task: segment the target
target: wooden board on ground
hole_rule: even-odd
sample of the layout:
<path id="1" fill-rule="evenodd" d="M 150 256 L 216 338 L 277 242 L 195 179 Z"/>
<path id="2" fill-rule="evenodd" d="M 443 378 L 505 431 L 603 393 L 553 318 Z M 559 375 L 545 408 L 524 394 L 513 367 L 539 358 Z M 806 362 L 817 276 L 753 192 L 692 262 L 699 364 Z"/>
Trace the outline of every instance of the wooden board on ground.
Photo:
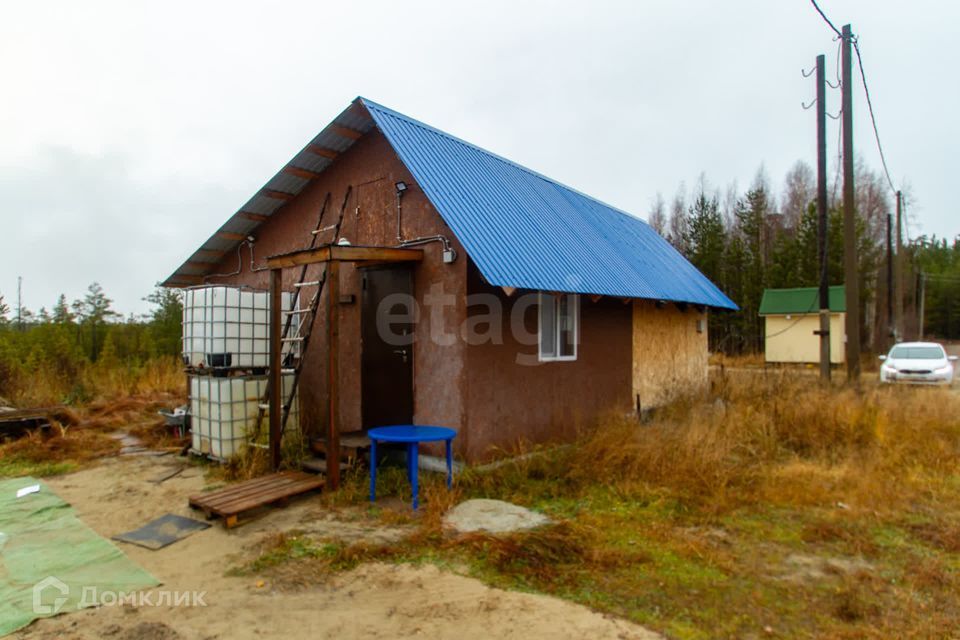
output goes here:
<path id="1" fill-rule="evenodd" d="M 50 428 L 50 423 L 56 416 L 64 411 L 65 407 L 61 405 L 22 409 L 15 409 L 7 407 L 0 407 L 0 437 L 20 437 L 34 429 L 45 431 Z"/>
<path id="2" fill-rule="evenodd" d="M 0 422 L 14 422 L 32 420 L 48 420 L 65 410 L 64 405 L 55 405 L 55 406 L 20 409 L 8 409 L 0 411 Z"/>
<path id="3" fill-rule="evenodd" d="M 324 480 L 315 475 L 294 471 L 285 471 L 238 483 L 219 490 L 189 497 L 189 505 L 193 508 L 202 510 L 209 519 L 218 516 L 224 518 L 224 524 L 228 529 L 239 524 L 239 516 L 258 508 L 283 502 L 288 499 L 323 487 Z"/>

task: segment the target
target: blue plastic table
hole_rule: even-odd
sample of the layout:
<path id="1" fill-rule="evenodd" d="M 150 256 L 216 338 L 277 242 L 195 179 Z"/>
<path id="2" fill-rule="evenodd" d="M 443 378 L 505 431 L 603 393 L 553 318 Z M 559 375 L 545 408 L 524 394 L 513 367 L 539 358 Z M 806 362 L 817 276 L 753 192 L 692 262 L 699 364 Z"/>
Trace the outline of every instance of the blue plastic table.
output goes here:
<path id="1" fill-rule="evenodd" d="M 375 502 L 376 492 L 377 442 L 405 443 L 407 447 L 407 475 L 412 487 L 413 505 L 414 510 L 418 510 L 418 466 L 419 442 L 429 442 L 444 441 L 446 447 L 447 481 L 448 489 L 452 483 L 452 440 L 456 435 L 456 431 L 449 428 L 434 426 L 398 425 L 372 428 L 367 433 L 371 443 L 370 462 L 370 501 Z"/>

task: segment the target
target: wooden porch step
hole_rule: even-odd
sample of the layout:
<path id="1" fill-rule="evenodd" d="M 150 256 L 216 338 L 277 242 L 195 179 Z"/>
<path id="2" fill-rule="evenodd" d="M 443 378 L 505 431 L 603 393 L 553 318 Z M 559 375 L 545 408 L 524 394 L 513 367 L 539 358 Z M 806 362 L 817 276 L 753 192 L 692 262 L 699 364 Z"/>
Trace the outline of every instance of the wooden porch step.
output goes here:
<path id="1" fill-rule="evenodd" d="M 217 516 L 224 518 L 224 523 L 227 529 L 239 525 L 239 516 L 260 507 L 284 502 L 288 499 L 323 487 L 325 481 L 318 476 L 300 471 L 285 471 L 264 476 L 229 486 L 219 490 L 192 496 L 188 499 L 190 507 L 204 511 L 208 519 Z"/>
<path id="2" fill-rule="evenodd" d="M 348 466 L 353 465 L 370 446 L 370 441 L 366 434 L 366 431 L 356 431 L 352 432 L 345 432 L 340 435 L 340 457 Z M 318 456 L 326 456 L 326 442 L 325 438 L 316 438 L 311 441 L 311 451 Z"/>
<path id="3" fill-rule="evenodd" d="M 370 441 L 365 430 L 345 432 L 340 434 L 340 445 L 341 449 L 353 449 L 358 450 L 370 447 Z M 319 453 L 324 451 L 326 446 L 326 442 L 325 438 L 314 438 L 311 443 L 313 449 Z"/>
<path id="4" fill-rule="evenodd" d="M 319 474 L 325 474 L 327 469 L 325 458 L 315 457 L 311 458 L 308 458 L 301 461 L 301 467 L 303 471 Z"/>

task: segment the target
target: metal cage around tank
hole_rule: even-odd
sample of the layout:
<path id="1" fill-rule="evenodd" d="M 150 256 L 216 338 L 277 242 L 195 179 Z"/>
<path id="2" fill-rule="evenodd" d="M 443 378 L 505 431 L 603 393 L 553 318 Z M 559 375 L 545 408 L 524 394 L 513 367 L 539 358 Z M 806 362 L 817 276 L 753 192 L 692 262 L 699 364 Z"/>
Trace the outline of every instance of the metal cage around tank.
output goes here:
<path id="1" fill-rule="evenodd" d="M 184 292 L 182 328 L 182 355 L 184 364 L 191 370 L 214 369 L 265 369 L 269 363 L 269 322 L 270 302 L 268 292 L 247 287 L 215 286 L 188 288 Z M 282 312 L 292 311 L 294 296 L 285 292 L 282 296 Z M 283 357 L 299 355 L 296 342 L 284 343 Z M 291 335 L 296 335 L 298 315 L 294 314 Z"/>
<path id="2" fill-rule="evenodd" d="M 268 430 L 269 414 L 258 417 L 259 409 L 266 391 L 268 375 L 250 375 L 227 377 L 194 374 L 189 376 L 192 449 L 194 453 L 222 461 L 240 452 L 255 436 L 258 418 L 260 422 L 260 433 L 266 436 Z M 299 431 L 299 398 L 295 395 L 286 427 L 293 433 Z M 284 394 L 289 394 L 293 381 L 293 374 L 284 374 L 282 386 Z"/>

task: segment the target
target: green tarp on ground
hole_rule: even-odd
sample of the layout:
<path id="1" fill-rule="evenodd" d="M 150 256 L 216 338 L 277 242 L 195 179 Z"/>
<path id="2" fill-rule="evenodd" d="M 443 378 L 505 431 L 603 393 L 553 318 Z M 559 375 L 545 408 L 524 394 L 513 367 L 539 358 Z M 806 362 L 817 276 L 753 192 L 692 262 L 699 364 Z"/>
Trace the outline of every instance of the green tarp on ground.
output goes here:
<path id="1" fill-rule="evenodd" d="M 129 559 L 112 543 L 100 536 L 78 519 L 73 509 L 40 481 L 28 477 L 9 480 L 0 480 L 0 637 L 10 633 L 39 618 L 79 609 L 82 599 L 85 607 L 93 604 L 91 596 L 94 588 L 100 594 L 128 593 L 160 584 L 156 579 Z M 18 491 L 39 484 L 39 491 L 17 497 Z"/>

